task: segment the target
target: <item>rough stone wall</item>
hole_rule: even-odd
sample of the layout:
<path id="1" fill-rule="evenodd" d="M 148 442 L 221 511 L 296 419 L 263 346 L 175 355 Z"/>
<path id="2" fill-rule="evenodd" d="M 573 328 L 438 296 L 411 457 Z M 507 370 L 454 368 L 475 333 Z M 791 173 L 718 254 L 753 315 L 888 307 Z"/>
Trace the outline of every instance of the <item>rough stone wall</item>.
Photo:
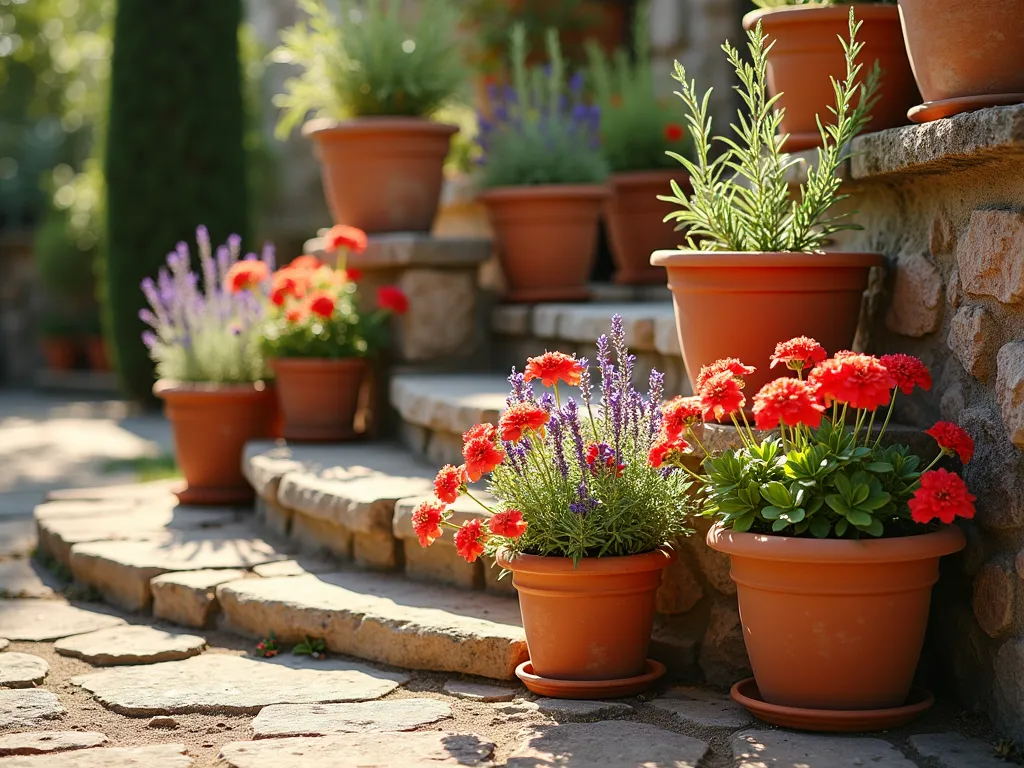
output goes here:
<path id="1" fill-rule="evenodd" d="M 943 563 L 943 575 L 933 601 L 932 628 L 923 670 L 933 685 L 952 684 L 965 703 L 987 713 L 1011 738 L 1024 739 L 1024 583 L 1024 395 L 1024 157 L 1020 131 L 1013 129 L 1013 152 L 975 148 L 988 118 L 980 113 L 970 120 L 942 121 L 931 130 L 913 129 L 886 132 L 863 144 L 869 156 L 853 162 L 854 181 L 847 184 L 865 231 L 843 238 L 843 248 L 879 251 L 887 256 L 887 274 L 876 276 L 869 294 L 869 315 L 860 340 L 872 353 L 900 351 L 920 356 L 933 372 L 935 383 L 930 393 L 897 402 L 897 420 L 925 428 L 940 418 L 960 423 L 975 439 L 976 454 L 963 473 L 977 500 L 977 519 L 964 527 L 969 538 L 966 552 Z M 957 158 L 941 158 L 940 139 L 967 127 Z M 914 157 L 926 158 L 934 147 L 938 159 L 915 165 Z M 872 176 L 874 168 L 894 168 L 897 172 Z"/>

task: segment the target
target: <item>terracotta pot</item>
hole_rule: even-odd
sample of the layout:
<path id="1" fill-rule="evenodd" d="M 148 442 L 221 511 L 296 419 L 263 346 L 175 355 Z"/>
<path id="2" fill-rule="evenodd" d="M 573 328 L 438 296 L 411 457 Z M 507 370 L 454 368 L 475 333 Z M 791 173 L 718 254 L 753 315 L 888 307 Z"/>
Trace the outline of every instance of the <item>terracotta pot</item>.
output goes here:
<path id="1" fill-rule="evenodd" d="M 675 551 L 666 548 L 643 554 L 623 557 L 583 558 L 575 568 L 570 558 L 520 555 L 510 560 L 502 550 L 497 556 L 498 565 L 513 572 L 513 585 L 517 588 L 533 673 L 541 677 L 566 681 L 618 680 L 642 675 L 647 669 L 646 659 L 653 625 L 656 593 L 661 583 L 663 570 L 676 559 Z"/>
<path id="2" fill-rule="evenodd" d="M 569 301 L 589 299 L 587 284 L 592 269 L 598 234 L 598 226 L 602 205 L 609 193 L 604 185 L 540 185 L 536 186 L 495 188 L 480 195 L 488 211 L 495 237 L 499 259 L 509 287 L 505 300 L 517 302 Z"/>
<path id="3" fill-rule="evenodd" d="M 352 439 L 357 435 L 354 423 L 359 401 L 360 391 L 368 370 L 368 362 L 362 358 L 334 359 L 306 358 L 277 358 L 270 361 L 270 365 L 275 374 L 280 406 L 284 418 L 283 437 L 288 440 L 303 441 L 340 441 Z"/>
<path id="4" fill-rule="evenodd" d="M 909 111 L 908 117 L 915 122 L 925 122 L 968 111 L 994 106 L 1024 103 L 1024 0 L 899 0 L 899 8 L 906 45 L 913 71 L 924 102 Z"/>
<path id="5" fill-rule="evenodd" d="M 110 367 L 105 340 L 102 336 L 96 335 L 85 338 L 85 350 L 90 369 L 97 371 L 109 371 Z"/>
<path id="6" fill-rule="evenodd" d="M 451 136 L 458 131 L 457 126 L 438 123 L 426 119 L 399 117 L 358 118 L 340 123 L 317 119 L 306 124 L 302 133 L 315 143 L 320 162 L 325 196 L 335 223 L 355 226 L 369 233 L 396 232 L 427 232 L 431 230 L 437 211 L 441 190 L 443 164 L 449 150 Z"/>
<path id="7" fill-rule="evenodd" d="M 716 525 L 708 532 L 707 543 L 713 549 L 730 554 L 732 579 L 737 585 L 740 615 L 746 646 L 760 695 L 771 704 L 812 709 L 847 710 L 888 709 L 906 704 L 925 635 L 932 588 L 939 576 L 939 557 L 962 550 L 966 541 L 959 527 L 946 526 L 935 532 L 898 538 L 870 540 L 820 540 L 733 532 Z"/>
<path id="8" fill-rule="evenodd" d="M 652 264 L 667 267 L 669 287 L 673 294 L 677 330 L 688 375 L 693 386 L 701 367 L 721 358 L 734 357 L 757 367 L 757 372 L 745 378 L 748 401 L 766 383 L 781 374 L 769 370 L 769 360 L 777 343 L 803 334 L 815 338 L 830 354 L 850 347 L 856 334 L 863 292 L 867 286 L 870 268 L 884 263 L 880 254 L 836 252 L 820 254 L 794 253 L 659 251 L 652 256 Z"/>
<path id="9" fill-rule="evenodd" d="M 786 110 L 780 131 L 791 134 L 784 148 L 790 152 L 820 146 L 821 139 L 814 116 L 819 115 L 824 123 L 834 119 L 827 107 L 835 105 L 835 96 L 829 75 L 841 80 L 845 77 L 845 57 L 838 38 L 848 39 L 849 4 L 832 6 L 790 7 L 752 11 L 743 17 L 744 29 L 752 29 L 760 19 L 763 31 L 775 44 L 768 57 L 768 85 L 771 94 L 784 93 L 779 102 Z M 881 97 L 874 109 L 867 131 L 876 131 L 906 124 L 907 109 L 917 101 L 917 92 L 902 37 L 898 8 L 890 5 L 856 4 L 854 8 L 857 20 L 863 22 L 857 39 L 865 45 L 858 60 L 863 64 L 862 74 L 869 70 L 877 59 L 882 69 Z"/>
<path id="10" fill-rule="evenodd" d="M 653 251 L 678 247 L 684 239 L 684 233 L 676 232 L 673 222 L 664 222 L 664 217 L 675 209 L 674 205 L 657 200 L 658 195 L 672 194 L 670 183 L 674 178 L 686 193 L 691 190 L 685 172 L 678 170 L 654 170 L 612 174 L 609 179 L 611 194 L 604 205 L 604 216 L 616 267 L 615 282 L 622 284 L 656 284 L 665 281 L 664 271 L 650 264 L 650 257 Z"/>
<path id="11" fill-rule="evenodd" d="M 42 350 L 48 369 L 54 371 L 66 371 L 74 369 L 77 360 L 78 346 L 75 338 L 54 336 L 42 338 Z"/>
<path id="12" fill-rule="evenodd" d="M 236 504 L 248 502 L 253 498 L 253 490 L 242 474 L 242 455 L 246 441 L 271 437 L 274 412 L 274 388 L 263 383 L 231 385 L 188 383 L 159 380 L 154 386 L 154 394 L 165 401 L 164 411 L 172 426 L 176 459 L 187 483 L 186 489 L 176 495 L 184 504 Z"/>

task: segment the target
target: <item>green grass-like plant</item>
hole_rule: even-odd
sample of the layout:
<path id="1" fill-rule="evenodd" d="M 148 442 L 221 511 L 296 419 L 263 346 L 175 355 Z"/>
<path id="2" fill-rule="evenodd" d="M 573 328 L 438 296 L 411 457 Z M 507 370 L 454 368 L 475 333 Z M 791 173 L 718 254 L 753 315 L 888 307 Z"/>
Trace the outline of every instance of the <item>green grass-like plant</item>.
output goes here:
<path id="1" fill-rule="evenodd" d="M 848 40 L 839 39 L 846 57 L 846 75 L 842 81 L 831 78 L 835 94 L 835 106 L 828 106 L 834 120 L 826 124 L 818 117 L 822 143 L 795 200 L 789 197 L 788 171 L 801 161 L 782 151 L 786 135 L 778 132 L 785 110 L 776 104 L 781 94 L 767 97 L 767 61 L 771 47 L 760 23 L 748 33 L 749 64 L 728 41 L 722 46 L 741 83 L 737 88 L 744 105 L 731 129 L 735 137 L 714 136 L 725 148 L 716 158 L 712 152 L 711 119 L 708 113 L 711 89 L 699 96 L 684 67 L 676 61 L 673 77 L 681 85 L 677 94 L 686 106 L 686 122 L 694 139 L 696 160 L 673 154 L 690 174 L 693 191 L 688 197 L 675 182 L 672 196 L 659 197 L 681 208 L 667 216 L 688 230 L 686 245 L 693 250 L 755 252 L 817 252 L 837 231 L 861 228 L 849 220 L 851 212 L 831 213 L 833 206 L 848 196 L 839 194 L 840 180 L 837 171 L 850 155 L 849 143 L 868 124 L 870 111 L 879 97 L 880 68 L 876 62 L 861 83 L 861 65 L 857 60 L 864 45 L 855 39 L 860 27 L 851 8 Z"/>
<path id="2" fill-rule="evenodd" d="M 283 93 L 276 96 L 273 103 L 283 109 L 277 128 L 278 138 L 284 138 L 309 114 L 336 119 L 366 116 L 429 116 L 458 94 L 464 85 L 466 74 L 457 34 L 460 16 L 451 0 L 424 0 L 414 21 L 403 18 L 399 2 L 338 0 L 337 13 L 323 0 L 299 0 L 298 5 L 309 17 L 282 32 L 282 44 L 271 55 L 275 62 L 293 64 L 302 68 L 302 74 L 285 81 Z"/>

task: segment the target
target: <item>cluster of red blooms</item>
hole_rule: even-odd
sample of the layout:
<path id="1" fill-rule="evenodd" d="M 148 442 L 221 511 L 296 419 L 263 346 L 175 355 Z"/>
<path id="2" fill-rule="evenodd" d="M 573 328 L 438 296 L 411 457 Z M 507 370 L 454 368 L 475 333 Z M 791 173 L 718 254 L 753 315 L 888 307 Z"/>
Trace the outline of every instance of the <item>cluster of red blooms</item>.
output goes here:
<path id="1" fill-rule="evenodd" d="M 917 387 L 928 391 L 933 381 L 927 368 L 918 358 L 901 353 L 875 357 L 843 350 L 830 358 L 816 340 L 801 336 L 777 345 L 770 366 L 783 365 L 798 377 L 786 376 L 765 384 L 753 398 L 752 412 L 757 429 L 770 430 L 783 426 L 818 428 L 827 407 L 836 404 L 862 412 L 872 413 L 882 406 L 892 406 L 897 391 L 908 395 Z M 697 379 L 698 396 L 672 400 L 662 408 L 662 436 L 651 452 L 650 463 L 657 467 L 669 460 L 677 464 L 688 445 L 681 435 L 701 420 L 731 418 L 734 423 L 746 405 L 743 377 L 756 371 L 737 359 L 723 359 L 703 368 Z M 936 519 L 949 523 L 956 517 L 974 517 L 974 499 L 959 476 L 940 468 L 923 473 L 919 488 L 909 503 L 913 520 L 924 524 Z M 941 421 L 925 432 L 934 438 L 944 455 L 957 455 L 964 464 L 973 457 L 973 440 L 959 425 Z"/>
<path id="2" fill-rule="evenodd" d="M 496 428 L 493 424 L 478 424 L 463 434 L 463 465 L 447 465 L 439 471 L 434 481 L 435 499 L 423 502 L 415 508 L 412 518 L 413 527 L 421 545 L 427 547 L 442 535 L 442 526 L 447 525 L 456 529 L 454 541 L 458 554 L 472 564 L 484 551 L 487 540 L 492 536 L 514 539 L 523 535 L 529 526 L 520 510 L 512 509 L 493 512 L 488 522 L 476 517 L 458 527 L 448 523 L 449 512 L 447 506 L 454 503 L 460 494 L 471 495 L 467 487 L 502 464 L 507 458 L 501 442 L 517 442 L 531 434 L 543 437 L 549 418 L 548 413 L 540 405 L 529 401 L 514 404 L 503 413 Z M 540 380 L 544 386 L 556 386 L 559 381 L 575 386 L 579 384 L 583 370 L 581 364 L 572 357 L 558 352 L 550 352 L 528 360 L 523 381 Z"/>

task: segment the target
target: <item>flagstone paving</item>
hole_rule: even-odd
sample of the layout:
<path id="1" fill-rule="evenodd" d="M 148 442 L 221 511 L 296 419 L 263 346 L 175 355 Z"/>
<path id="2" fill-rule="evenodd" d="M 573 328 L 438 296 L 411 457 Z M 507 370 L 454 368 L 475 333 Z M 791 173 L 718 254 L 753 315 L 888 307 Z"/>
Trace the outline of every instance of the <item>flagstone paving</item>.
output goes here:
<path id="1" fill-rule="evenodd" d="M 809 768 L 852 768 L 856 766 L 870 766 L 874 768 L 915 768 L 914 764 L 889 742 L 874 738 L 813 735 L 783 731 L 746 731 L 733 736 L 732 745 L 736 768 L 794 768 L 805 765 Z"/>
<path id="2" fill-rule="evenodd" d="M 1001 768 L 1006 768 L 1007 761 L 996 756 L 990 746 L 976 740 L 968 739 L 958 733 L 944 733 L 942 734 L 923 734 L 911 736 L 908 741 L 920 756 L 934 760 L 938 768 Z"/>
<path id="3" fill-rule="evenodd" d="M 14 652 L 0 653 L 0 687 L 13 688 L 28 688 L 42 682 L 49 671 L 49 665 L 45 660 L 29 654 Z"/>
<path id="4" fill-rule="evenodd" d="M 753 719 L 745 709 L 733 701 L 727 696 L 696 688 L 681 688 L 668 691 L 666 695 L 652 702 L 652 706 L 673 714 L 680 723 L 691 724 L 702 727 L 716 727 L 738 729 L 750 724 Z"/>
<path id="5" fill-rule="evenodd" d="M 0 651 L 4 651 L 8 646 L 9 645 L 9 641 L 8 640 L 4 638 L 0 638 Z"/>
<path id="6" fill-rule="evenodd" d="M 194 764 L 191 758 L 187 755 L 183 743 L 123 748 L 86 749 L 65 754 L 25 757 L 7 758 L 0 762 L 3 768 L 113 768 L 191 768 Z"/>
<path id="7" fill-rule="evenodd" d="M 450 680 L 445 683 L 443 688 L 444 692 L 459 698 L 487 703 L 512 701 L 518 693 L 510 688 L 470 682 L 461 680 Z"/>
<path id="8" fill-rule="evenodd" d="M 41 725 L 45 721 L 59 717 L 66 712 L 56 695 L 50 691 L 38 689 L 28 689 L 24 690 L 0 690 L 0 728 L 17 727 L 33 727 Z"/>
<path id="9" fill-rule="evenodd" d="M 594 723 L 533 726 L 524 730 L 520 736 L 520 743 L 506 763 L 509 768 L 534 768 L 564 764 L 592 768 L 623 768 L 627 766 L 643 766 L 647 768 L 697 768 L 710 747 L 706 742 L 644 723 L 630 723 L 619 721 L 603 721 Z"/>
<path id="10" fill-rule="evenodd" d="M 205 638 L 188 634 L 173 633 L 146 626 L 122 626 L 65 638 L 55 643 L 55 650 L 62 655 L 75 657 L 99 666 L 150 664 L 184 659 L 200 654 L 207 647 Z"/>
<path id="11" fill-rule="evenodd" d="M 538 711 L 546 715 L 559 719 L 565 718 L 569 719 L 578 718 L 597 719 L 625 714 L 631 712 L 633 707 L 627 703 L 615 701 L 599 701 L 544 698 L 539 698 L 534 703 Z"/>
<path id="12" fill-rule="evenodd" d="M 96 747 L 106 744 L 108 740 L 104 734 L 96 732 L 78 732 L 43 731 L 14 734 L 0 737 L 0 757 L 15 755 L 32 755 Z"/>
<path id="13" fill-rule="evenodd" d="M 339 733 L 358 733 L 380 731 L 410 731 L 423 726 L 452 718 L 452 708 L 446 702 L 431 698 L 409 698 L 403 699 L 342 704 L 296 705 L 273 705 L 263 708 L 253 721 L 252 726 L 255 738 L 317 736 Z"/>
<path id="14" fill-rule="evenodd" d="M 0 560 L 0 598 L 52 598 L 56 592 L 68 586 L 33 559 L 25 557 Z"/>
<path id="15" fill-rule="evenodd" d="M 90 607 L 89 611 L 57 600 L 28 599 L 24 600 L 0 600 L 0 636 L 14 641 L 48 641 L 125 624 L 124 618 Z"/>

